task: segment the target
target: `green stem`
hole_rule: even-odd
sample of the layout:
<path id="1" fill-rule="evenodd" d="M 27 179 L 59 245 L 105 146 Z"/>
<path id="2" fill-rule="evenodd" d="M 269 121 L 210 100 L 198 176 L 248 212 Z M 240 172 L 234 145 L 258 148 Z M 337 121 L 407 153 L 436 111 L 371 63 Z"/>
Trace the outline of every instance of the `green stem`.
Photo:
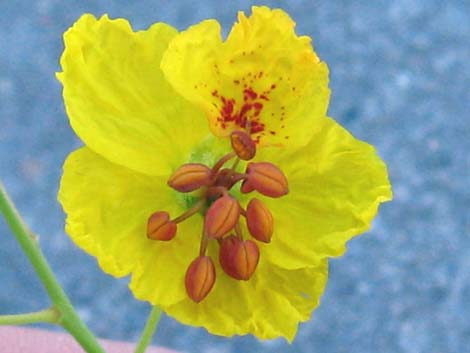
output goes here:
<path id="1" fill-rule="evenodd" d="M 160 307 L 154 306 L 151 311 L 148 318 L 144 329 L 142 335 L 136 348 L 134 352 L 137 353 L 144 353 L 147 347 L 151 341 L 152 337 L 153 336 L 161 316 L 161 311 Z"/>
<path id="2" fill-rule="evenodd" d="M 36 239 L 21 218 L 13 203 L 9 197 L 2 183 L 0 181 L 0 210 L 20 245 L 32 264 L 38 276 L 45 288 L 56 309 L 60 312 L 61 317 L 58 323 L 64 327 L 77 341 L 83 347 L 85 351 L 92 353 L 104 353 L 96 339 L 79 317 L 72 305 L 69 299 L 55 277 L 48 263 L 39 247 Z"/>
<path id="3" fill-rule="evenodd" d="M 7 315 L 0 315 L 0 325 L 21 325 L 33 323 L 48 323 L 55 324 L 59 323 L 61 315 L 59 311 L 54 307 L 52 307 L 47 309 L 35 312 L 27 313 L 23 314 Z"/>

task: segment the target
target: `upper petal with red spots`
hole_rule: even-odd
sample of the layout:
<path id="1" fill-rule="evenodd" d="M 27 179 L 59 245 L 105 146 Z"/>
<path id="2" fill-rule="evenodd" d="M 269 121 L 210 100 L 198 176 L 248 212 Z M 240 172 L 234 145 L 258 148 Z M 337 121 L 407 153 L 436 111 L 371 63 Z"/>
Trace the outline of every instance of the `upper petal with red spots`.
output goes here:
<path id="1" fill-rule="evenodd" d="M 167 79 L 179 93 L 206 113 L 211 131 L 217 136 L 225 137 L 235 130 L 244 130 L 251 133 L 253 139 L 263 145 L 305 145 L 312 136 L 311 131 L 318 118 L 325 117 L 329 99 L 328 72 L 326 64 L 321 62 L 313 50 L 309 37 L 296 35 L 294 30 L 295 24 L 283 10 L 272 10 L 265 7 L 252 7 L 253 14 L 247 18 L 243 12 L 239 13 L 238 20 L 225 41 L 222 41 L 219 23 L 214 20 L 205 21 L 182 32 L 172 40 L 163 58 L 161 67 Z"/>

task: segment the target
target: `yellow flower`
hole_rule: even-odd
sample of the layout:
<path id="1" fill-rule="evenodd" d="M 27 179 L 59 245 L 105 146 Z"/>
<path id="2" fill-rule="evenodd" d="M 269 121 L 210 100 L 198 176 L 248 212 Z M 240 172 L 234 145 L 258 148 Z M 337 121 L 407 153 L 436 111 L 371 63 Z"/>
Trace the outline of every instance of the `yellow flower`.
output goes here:
<path id="1" fill-rule="evenodd" d="M 130 288 L 136 298 L 148 301 L 183 323 L 205 327 L 211 333 L 226 336 L 251 333 L 261 338 L 285 337 L 292 341 L 299 323 L 308 320 L 319 301 L 327 280 L 327 258 L 344 254 L 346 241 L 369 228 L 380 202 L 392 199 L 385 165 L 371 146 L 354 138 L 326 114 L 329 97 L 327 66 L 314 53 L 308 37 L 295 35 L 293 22 L 284 11 L 253 6 L 253 14 L 247 18 L 242 12 L 225 42 L 221 37 L 219 24 L 214 20 L 204 21 L 180 33 L 167 24 L 157 23 L 144 31 L 134 32 L 126 20 L 84 15 L 64 34 L 65 50 L 61 59 L 62 72 L 57 74 L 64 87 L 63 94 L 71 125 L 86 146 L 72 153 L 65 163 L 58 197 L 67 215 L 66 230 L 76 244 L 95 257 L 104 271 L 116 277 L 131 275 Z"/>

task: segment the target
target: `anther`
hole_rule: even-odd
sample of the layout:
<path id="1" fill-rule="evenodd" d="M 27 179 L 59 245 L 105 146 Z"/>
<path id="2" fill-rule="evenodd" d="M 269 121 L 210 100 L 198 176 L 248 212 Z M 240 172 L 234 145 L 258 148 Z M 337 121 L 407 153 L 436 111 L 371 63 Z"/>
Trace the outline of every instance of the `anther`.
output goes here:
<path id="1" fill-rule="evenodd" d="M 246 170 L 247 178 L 241 188 L 247 190 L 253 189 L 266 196 L 276 198 L 288 194 L 288 184 L 287 179 L 280 169 L 271 163 L 265 162 L 259 162 L 257 163 L 249 163 Z"/>
<path id="2" fill-rule="evenodd" d="M 187 294 L 194 302 L 199 303 L 209 294 L 215 282 L 216 276 L 215 267 L 211 258 L 207 256 L 199 256 L 188 267 L 185 277 L 185 285 Z"/>
<path id="3" fill-rule="evenodd" d="M 273 218 L 271 213 L 267 207 L 264 203 L 257 199 L 252 199 L 249 203 L 247 207 L 246 214 L 246 221 L 248 229 L 251 235 L 256 239 L 262 242 L 269 243 L 271 239 L 273 232 Z"/>
<path id="4" fill-rule="evenodd" d="M 256 151 L 256 144 L 251 138 L 249 134 L 243 131 L 233 131 L 230 136 L 231 140 L 231 144 L 233 149 L 239 158 L 243 160 L 249 160 L 255 157 Z"/>
<path id="5" fill-rule="evenodd" d="M 188 192 L 193 191 L 201 187 L 209 184 L 211 180 L 211 169 L 203 164 L 197 163 L 188 163 L 190 164 L 185 164 L 178 168 L 173 174 L 168 181 L 168 185 L 174 189 L 180 192 Z"/>
<path id="6" fill-rule="evenodd" d="M 220 238 L 232 230 L 238 221 L 240 214 L 240 207 L 237 200 L 232 197 L 227 195 L 221 197 L 212 203 L 205 216 L 205 223 L 204 225 L 206 234 L 210 237 L 215 238 Z"/>
<path id="7" fill-rule="evenodd" d="M 159 211 L 152 214 L 149 218 L 147 224 L 147 237 L 153 240 L 168 241 L 172 239 L 176 235 L 177 227 L 176 223 L 170 220 L 169 214 L 163 211 Z"/>
<path id="8" fill-rule="evenodd" d="M 248 240 L 244 240 L 234 236 L 229 236 L 221 241 L 219 252 L 219 261 L 224 272 L 228 275 L 238 280 L 248 280 L 253 275 L 259 261 L 259 249 L 255 242 Z"/>
<path id="9" fill-rule="evenodd" d="M 241 192 L 245 194 L 248 193 L 249 193 L 255 190 L 255 188 L 249 183 L 247 179 L 245 179 L 242 183 L 240 189 Z"/>

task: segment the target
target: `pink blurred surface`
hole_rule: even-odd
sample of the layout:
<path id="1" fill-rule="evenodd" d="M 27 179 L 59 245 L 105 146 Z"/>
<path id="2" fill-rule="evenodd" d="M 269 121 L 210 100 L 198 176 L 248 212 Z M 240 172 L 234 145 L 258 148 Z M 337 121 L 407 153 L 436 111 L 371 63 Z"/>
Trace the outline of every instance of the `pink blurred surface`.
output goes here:
<path id="1" fill-rule="evenodd" d="M 20 327 L 0 326 L 0 353 L 84 353 L 83 349 L 75 341 L 69 334 L 53 332 L 43 330 Z M 135 347 L 135 343 L 118 342 L 107 340 L 99 340 L 107 353 L 132 353 Z M 149 353 L 178 353 L 176 351 L 164 348 L 149 347 L 146 352 Z"/>

